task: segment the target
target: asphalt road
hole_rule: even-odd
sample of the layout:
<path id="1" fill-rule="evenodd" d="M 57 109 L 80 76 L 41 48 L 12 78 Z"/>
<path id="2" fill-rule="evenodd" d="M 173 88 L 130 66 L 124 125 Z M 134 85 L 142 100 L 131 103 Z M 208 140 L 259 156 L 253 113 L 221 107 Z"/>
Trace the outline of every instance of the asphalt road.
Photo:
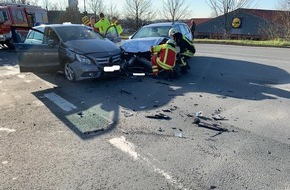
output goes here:
<path id="1" fill-rule="evenodd" d="M 191 69 L 189 73 L 174 81 L 159 80 L 148 78 L 135 78 L 125 77 L 102 80 L 93 80 L 71 83 L 65 80 L 62 74 L 44 74 L 20 73 L 16 61 L 16 53 L 0 50 L 0 189 L 58 189 L 62 190 L 81 189 L 214 189 L 237 189 L 290 190 L 290 128 L 289 123 L 290 107 L 290 58 L 289 49 L 196 44 L 197 54 L 191 61 Z M 201 123 L 197 125 L 193 123 L 197 112 L 202 112 Z M 163 114 L 169 117 L 163 119 L 153 119 L 147 117 Z"/>

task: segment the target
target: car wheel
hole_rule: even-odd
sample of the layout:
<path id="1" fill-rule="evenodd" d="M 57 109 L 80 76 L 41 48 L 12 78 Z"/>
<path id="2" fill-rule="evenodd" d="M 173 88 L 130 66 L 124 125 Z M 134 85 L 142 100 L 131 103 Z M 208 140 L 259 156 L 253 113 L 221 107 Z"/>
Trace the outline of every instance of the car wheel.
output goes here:
<path id="1" fill-rule="evenodd" d="M 65 63 L 64 66 L 64 71 L 65 77 L 68 79 L 66 80 L 73 81 L 75 80 L 75 73 L 73 69 L 74 68 L 72 68 L 70 63 Z"/>

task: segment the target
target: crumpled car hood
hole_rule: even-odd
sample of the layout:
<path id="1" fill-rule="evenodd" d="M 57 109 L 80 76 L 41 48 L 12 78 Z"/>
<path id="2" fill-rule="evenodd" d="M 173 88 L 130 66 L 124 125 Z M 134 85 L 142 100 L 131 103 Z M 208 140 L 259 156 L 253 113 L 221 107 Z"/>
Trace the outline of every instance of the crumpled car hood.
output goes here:
<path id="1" fill-rule="evenodd" d="M 153 46 L 159 45 L 164 39 L 164 37 L 149 37 L 147 38 L 131 39 L 123 41 L 121 45 L 121 46 L 125 52 L 135 53 L 142 52 L 146 52 L 150 51 L 150 47 Z"/>
<path id="2" fill-rule="evenodd" d="M 114 52 L 119 50 L 119 48 L 112 42 L 106 39 L 102 40 L 100 39 L 93 39 L 89 40 L 78 40 L 68 41 L 64 43 L 67 47 L 77 53 L 82 54 L 100 53 L 109 52 Z"/>

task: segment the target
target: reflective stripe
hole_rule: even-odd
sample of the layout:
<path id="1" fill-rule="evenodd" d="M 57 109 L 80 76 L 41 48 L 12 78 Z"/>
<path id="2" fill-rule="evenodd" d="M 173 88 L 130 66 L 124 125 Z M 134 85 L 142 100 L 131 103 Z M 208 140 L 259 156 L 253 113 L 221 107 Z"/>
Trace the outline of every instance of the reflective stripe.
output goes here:
<path id="1" fill-rule="evenodd" d="M 186 66 L 187 64 L 185 60 L 184 61 L 185 57 L 182 57 L 181 60 L 181 66 Z"/>

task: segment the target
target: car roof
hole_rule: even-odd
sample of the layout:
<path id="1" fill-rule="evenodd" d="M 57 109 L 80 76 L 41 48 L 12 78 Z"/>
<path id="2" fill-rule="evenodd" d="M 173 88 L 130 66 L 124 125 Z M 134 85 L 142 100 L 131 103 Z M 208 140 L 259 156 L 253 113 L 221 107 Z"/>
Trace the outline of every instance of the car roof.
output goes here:
<path id="1" fill-rule="evenodd" d="M 173 26 L 179 24 L 183 24 L 185 23 L 177 22 L 162 22 L 158 23 L 154 23 L 147 25 L 143 26 L 146 27 L 153 27 L 168 26 Z"/>
<path id="2" fill-rule="evenodd" d="M 40 25 L 32 28 L 38 29 L 39 28 L 49 27 L 53 28 L 57 28 L 69 26 L 85 26 L 81 24 L 43 24 L 45 25 Z"/>

